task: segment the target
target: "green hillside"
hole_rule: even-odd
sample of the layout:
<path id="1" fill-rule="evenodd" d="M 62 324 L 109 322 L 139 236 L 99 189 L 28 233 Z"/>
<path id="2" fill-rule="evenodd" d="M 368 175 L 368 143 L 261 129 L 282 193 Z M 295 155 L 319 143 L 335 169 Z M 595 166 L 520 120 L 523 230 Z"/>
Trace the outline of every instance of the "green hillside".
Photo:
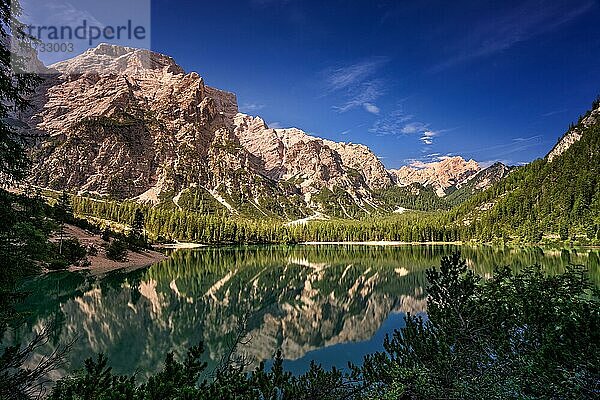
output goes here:
<path id="1" fill-rule="evenodd" d="M 581 118 L 578 124 L 570 127 L 566 134 L 576 132 L 581 135 L 581 139 L 575 142 L 563 153 L 550 162 L 546 159 L 539 159 L 514 171 L 501 181 L 452 210 L 448 216 L 452 222 L 466 226 L 470 226 L 479 238 L 489 240 L 495 237 L 516 237 L 536 242 L 543 237 L 550 238 L 585 240 L 600 239 L 600 121 L 599 114 L 600 100 L 596 100 L 591 111 Z"/>

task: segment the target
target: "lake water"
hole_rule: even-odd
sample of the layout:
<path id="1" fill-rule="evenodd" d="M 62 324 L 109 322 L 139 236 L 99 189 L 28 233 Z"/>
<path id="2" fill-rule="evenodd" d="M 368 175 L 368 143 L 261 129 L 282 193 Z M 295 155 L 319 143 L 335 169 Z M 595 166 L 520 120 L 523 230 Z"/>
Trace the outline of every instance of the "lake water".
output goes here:
<path id="1" fill-rule="evenodd" d="M 33 332 L 54 319 L 57 328 L 52 340 L 39 351 L 48 354 L 56 344 L 76 339 L 69 356 L 70 370 L 80 368 L 84 359 L 100 351 L 106 354 L 116 372 L 146 375 L 159 369 L 166 353 L 170 351 L 182 356 L 190 345 L 205 342 L 206 360 L 212 368 L 219 362 L 246 321 L 246 343 L 238 351 L 254 363 L 270 360 L 277 349 L 282 350 L 286 366 L 294 372 L 304 372 L 312 359 L 326 366 L 345 367 L 348 361 L 360 362 L 363 355 L 381 349 L 384 336 L 403 326 L 405 313 L 426 313 L 426 268 L 439 265 L 440 257 L 459 250 L 472 269 L 488 277 L 495 266 L 510 265 L 516 268 L 539 263 L 551 274 L 562 271 L 569 263 L 587 265 L 593 282 L 600 284 L 599 250 L 520 248 L 493 248 L 485 246 L 399 246 L 395 247 L 314 245 L 310 246 L 270 246 L 224 247 L 177 251 L 169 259 L 150 267 L 130 272 L 115 272 L 98 278 L 84 273 L 52 273 L 29 282 L 26 287 L 31 293 L 23 308 L 32 312 L 26 325 L 9 336 L 7 341 L 28 340 Z"/>

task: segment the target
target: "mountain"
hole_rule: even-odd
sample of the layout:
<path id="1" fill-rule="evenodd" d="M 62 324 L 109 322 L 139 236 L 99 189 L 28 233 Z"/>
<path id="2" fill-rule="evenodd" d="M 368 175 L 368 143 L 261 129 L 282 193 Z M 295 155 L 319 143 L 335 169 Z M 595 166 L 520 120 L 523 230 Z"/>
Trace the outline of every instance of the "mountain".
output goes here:
<path id="1" fill-rule="evenodd" d="M 482 170 L 471 176 L 464 182 L 453 187 L 454 190 L 445 198 L 449 203 L 453 205 L 462 203 L 475 194 L 483 191 L 490 187 L 494 184 L 504 179 L 514 168 L 507 166 L 499 162 L 497 162 L 492 165 Z"/>
<path id="2" fill-rule="evenodd" d="M 374 153 L 365 145 L 334 142 L 309 135 L 297 128 L 272 129 L 261 118 L 239 113 L 235 94 L 208 86 L 196 72 L 186 73 L 171 57 L 146 50 L 102 44 L 74 58 L 49 66 L 44 79 L 32 99 L 33 107 L 18 117 L 39 139 L 30 151 L 33 162 L 31 182 L 42 187 L 76 192 L 98 197 L 133 199 L 158 205 L 208 212 L 229 212 L 233 214 L 256 216 L 278 216 L 288 219 L 298 219 L 319 212 L 332 216 L 351 218 L 366 214 L 392 211 L 401 206 L 402 199 L 433 190 L 441 197 L 481 170 L 475 161 L 452 157 L 431 164 L 388 171 Z M 417 184 L 415 191 L 402 189 Z M 393 195 L 380 195 L 392 191 Z"/>
<path id="3" fill-rule="evenodd" d="M 466 161 L 460 156 L 454 157 L 444 157 L 438 162 L 414 164 L 410 166 L 405 166 L 399 169 L 390 171 L 396 184 L 400 186 L 407 186 L 416 183 L 426 187 L 431 187 L 440 198 L 447 194 L 448 189 L 460 185 L 479 172 L 481 168 L 478 163 L 473 160 Z"/>
<path id="4" fill-rule="evenodd" d="M 580 120 L 576 126 L 571 126 L 569 130 L 560 138 L 558 142 L 545 158 L 549 161 L 547 162 L 552 162 L 554 158 L 558 157 L 567 150 L 568 150 L 571 145 L 580 140 L 583 134 L 583 131 L 598 123 L 600 116 L 600 109 L 598 106 L 600 100 L 596 100 L 590 111 L 584 116 L 580 118 Z"/>
<path id="5" fill-rule="evenodd" d="M 20 118 L 44 139 L 32 150 L 33 165 L 32 182 L 40 186 L 120 199 L 133 198 L 154 203 L 170 203 L 181 207 L 200 205 L 203 209 L 228 210 L 235 214 L 280 215 L 290 219 L 312 214 L 311 208 L 327 211 L 317 198 L 324 190 L 344 192 L 349 202 L 360 207 L 367 205 L 372 189 L 392 183 L 380 161 L 364 146 L 329 142 L 308 135 L 297 129 L 270 129 L 261 118 L 239 114 L 235 95 L 206 85 L 197 73 L 186 74 L 170 57 L 144 50 L 102 44 L 72 59 L 54 64 L 33 99 L 33 108 Z M 362 163 L 362 171 L 354 170 L 357 160 Z"/>
<path id="6" fill-rule="evenodd" d="M 548 155 L 529 164 L 511 171 L 506 177 L 483 192 L 472 197 L 452 212 L 451 218 L 460 225 L 467 226 L 482 239 L 489 240 L 495 237 L 511 238 L 516 236 L 537 242 L 544 237 L 551 239 L 600 239 L 600 117 L 600 101 L 596 100 L 589 112 L 581 118 L 577 125 L 572 126 Z"/>

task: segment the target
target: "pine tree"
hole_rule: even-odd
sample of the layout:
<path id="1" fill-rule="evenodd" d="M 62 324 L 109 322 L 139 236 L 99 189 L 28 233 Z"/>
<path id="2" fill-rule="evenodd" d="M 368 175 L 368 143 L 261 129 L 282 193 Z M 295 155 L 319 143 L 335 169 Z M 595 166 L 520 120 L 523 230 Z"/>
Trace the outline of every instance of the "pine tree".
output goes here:
<path id="1" fill-rule="evenodd" d="M 62 249 L 64 233 L 64 224 L 73 220 L 73 208 L 71 203 L 71 199 L 70 195 L 63 191 L 56 204 L 54 212 L 56 221 L 60 224 L 59 254 L 62 254 Z"/>
<path id="2" fill-rule="evenodd" d="M 146 247 L 145 226 L 145 216 L 140 208 L 136 208 L 133 219 L 131 223 L 131 228 L 129 236 L 130 242 L 136 247 Z"/>
<path id="3" fill-rule="evenodd" d="M 567 224 L 565 223 L 563 223 L 559 228 L 559 235 L 561 240 L 567 240 L 569 237 L 569 228 Z"/>

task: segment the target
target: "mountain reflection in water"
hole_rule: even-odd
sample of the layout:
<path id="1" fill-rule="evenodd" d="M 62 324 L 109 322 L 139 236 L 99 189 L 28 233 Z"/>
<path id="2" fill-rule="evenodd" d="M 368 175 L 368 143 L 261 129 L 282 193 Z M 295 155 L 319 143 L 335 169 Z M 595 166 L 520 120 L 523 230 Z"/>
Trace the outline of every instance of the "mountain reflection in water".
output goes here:
<path id="1" fill-rule="evenodd" d="M 80 368 L 84 359 L 101 352 L 107 355 L 116 372 L 148 374 L 160 368 L 166 352 L 173 351 L 181 357 L 190 345 L 204 341 L 209 368 L 219 362 L 240 328 L 240 322 L 246 318 L 249 343 L 239 349 L 255 363 L 271 359 L 277 349 L 281 349 L 287 364 L 295 371 L 305 370 L 312 358 L 328 366 L 344 367 L 349 359 L 358 363 L 364 354 L 381 349 L 383 335 L 403 326 L 404 313 L 426 313 L 426 268 L 439 265 L 440 257 L 458 250 L 477 273 L 490 277 L 495 266 L 510 265 L 514 268 L 540 263 L 548 273 L 558 273 L 569 263 L 588 265 L 593 282 L 600 283 L 598 250 L 543 250 L 539 248 L 495 248 L 484 246 L 401 246 L 393 247 L 320 245 L 316 246 L 255 246 L 206 248 L 174 252 L 171 258 L 148 268 L 131 272 L 115 272 L 99 278 L 80 273 L 52 273 L 29 282 L 25 288 L 32 293 L 23 307 L 32 312 L 27 324 L 6 338 L 8 342 L 25 341 L 45 324 L 54 320 L 58 328 L 51 342 L 40 352 L 48 353 L 58 344 L 77 338 L 69 355 L 70 369 Z"/>

